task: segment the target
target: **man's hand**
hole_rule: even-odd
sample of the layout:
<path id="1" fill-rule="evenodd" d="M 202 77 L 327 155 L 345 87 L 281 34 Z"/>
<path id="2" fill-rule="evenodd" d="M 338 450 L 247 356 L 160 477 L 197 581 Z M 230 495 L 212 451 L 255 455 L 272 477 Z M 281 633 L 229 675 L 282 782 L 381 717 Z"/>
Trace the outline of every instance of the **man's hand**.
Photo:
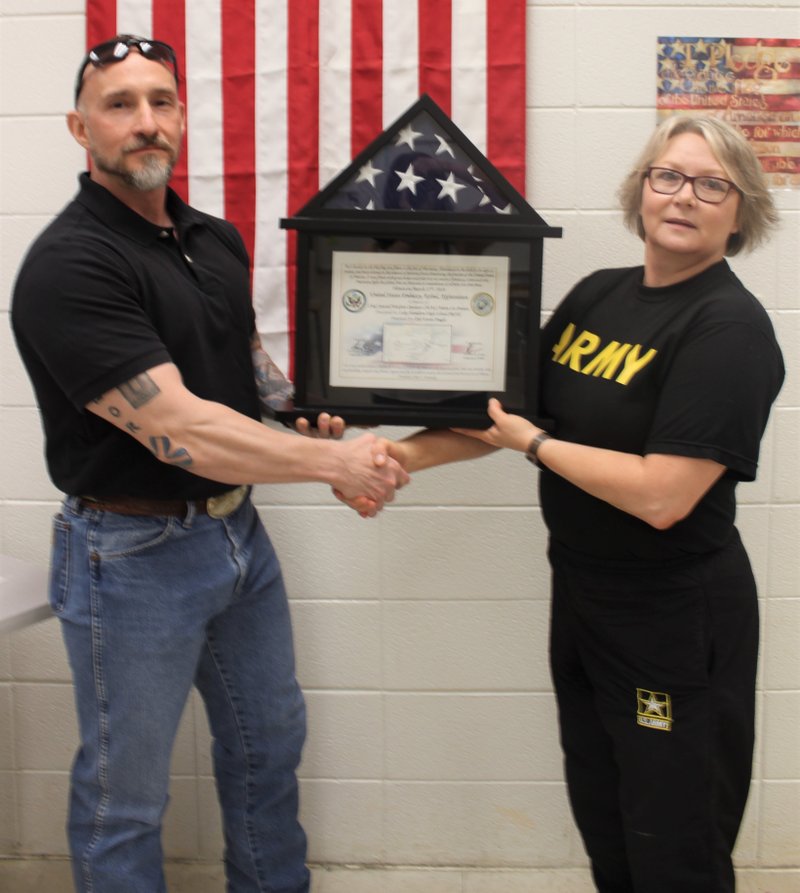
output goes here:
<path id="1" fill-rule="evenodd" d="M 316 437 L 328 439 L 341 439 L 345 431 L 346 425 L 342 417 L 338 416 L 332 416 L 328 413 L 322 411 L 317 418 L 317 423 L 315 428 L 306 418 L 298 418 L 295 424 L 295 430 L 303 436 Z"/>
<path id="2" fill-rule="evenodd" d="M 317 418 L 316 427 L 303 417 L 296 420 L 295 431 L 304 436 L 329 439 L 341 439 L 346 429 L 346 425 L 342 417 L 323 412 Z M 340 489 L 332 487 L 335 497 L 359 513 L 364 518 L 376 516 L 386 502 L 391 500 L 393 496 L 378 501 L 363 494 L 348 498 Z M 373 463 L 377 469 L 387 465 L 390 456 L 389 449 L 395 445 L 384 439 L 375 439 L 373 446 Z M 408 483 L 409 477 L 400 473 L 403 469 L 395 469 L 395 490 Z"/>
<path id="3" fill-rule="evenodd" d="M 353 440 L 342 443 L 343 461 L 341 472 L 341 480 L 334 482 L 333 488 L 348 504 L 359 497 L 364 497 L 374 503 L 375 511 L 379 511 L 388 502 L 393 500 L 395 491 L 409 482 L 410 477 L 398 462 L 389 455 L 389 440 L 367 433 Z"/>
<path id="4" fill-rule="evenodd" d="M 402 466 L 393 456 L 397 444 L 371 434 L 355 439 L 346 445 L 358 457 L 350 462 L 350 482 L 332 488 L 334 496 L 355 510 L 363 517 L 374 517 L 383 507 L 385 503 L 393 500 L 395 491 L 406 484 L 410 479 Z M 301 417 L 295 422 L 295 430 L 303 436 L 328 439 L 341 439 L 346 429 L 344 419 L 324 412 L 318 415 L 316 426 L 312 426 L 308 419 Z M 368 484 L 369 476 L 362 475 L 365 469 L 361 466 L 362 480 L 366 486 L 375 486 L 375 481 L 381 479 L 380 487 L 371 491 L 358 489 L 358 485 L 353 482 L 367 445 L 370 445 L 372 483 Z"/>
<path id="5" fill-rule="evenodd" d="M 388 440 L 383 438 L 376 440 L 373 451 L 373 461 L 378 468 L 389 462 L 395 462 L 404 472 L 407 459 L 402 443 Z M 343 492 L 334 487 L 332 492 L 336 498 L 358 513 L 363 518 L 371 518 L 377 515 L 383 506 L 370 497 L 363 495 L 347 498 Z M 406 483 L 410 480 L 410 476 L 405 474 Z"/>

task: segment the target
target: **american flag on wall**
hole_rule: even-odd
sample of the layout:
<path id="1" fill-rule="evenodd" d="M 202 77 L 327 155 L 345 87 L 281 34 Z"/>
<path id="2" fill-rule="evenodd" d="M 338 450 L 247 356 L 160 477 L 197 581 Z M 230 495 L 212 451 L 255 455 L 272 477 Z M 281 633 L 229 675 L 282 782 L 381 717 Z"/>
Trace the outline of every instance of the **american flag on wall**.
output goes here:
<path id="1" fill-rule="evenodd" d="M 188 129 L 185 149 L 172 184 L 194 206 L 232 221 L 242 233 L 252 260 L 254 302 L 263 343 L 277 364 L 290 373 L 294 323 L 294 234 L 278 228 L 278 219 L 292 215 L 423 93 L 427 93 L 522 194 L 525 182 L 525 0 L 86 0 L 88 48 L 121 32 L 156 38 L 173 45 L 179 58 L 182 97 L 187 105 Z"/>

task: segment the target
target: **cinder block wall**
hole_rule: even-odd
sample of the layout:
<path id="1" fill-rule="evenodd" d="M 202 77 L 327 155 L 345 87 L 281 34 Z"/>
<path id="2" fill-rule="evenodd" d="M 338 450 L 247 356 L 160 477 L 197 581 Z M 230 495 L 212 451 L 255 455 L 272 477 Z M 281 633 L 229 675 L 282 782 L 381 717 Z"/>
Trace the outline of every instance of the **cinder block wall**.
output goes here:
<path id="1" fill-rule="evenodd" d="M 309 704 L 310 733 L 302 769 L 303 815 L 315 863 L 545 869 L 553 884 L 586 863 L 567 808 L 555 724 L 555 708 L 546 662 L 548 595 L 544 529 L 536 502 L 535 471 L 516 453 L 421 474 L 378 520 L 363 522 L 316 486 L 259 487 L 255 496 L 284 564 L 295 620 L 299 673 Z M 550 310 L 576 279 L 597 267 L 640 262 L 640 243 L 622 229 L 613 190 L 654 124 L 655 41 L 658 35 L 799 37 L 800 17 L 796 0 L 691 2 L 542 0 L 528 6 L 528 199 L 550 224 L 564 226 L 564 239 L 547 242 L 543 301 Z M 758 747 L 751 798 L 737 853 L 739 866 L 797 878 L 800 808 L 800 469 L 800 190 L 778 192 L 783 227 L 769 246 L 732 264 L 771 313 L 790 370 L 767 433 L 758 482 L 740 487 L 740 525 L 760 582 L 763 634 L 758 700 Z M 83 50 L 84 21 L 82 0 L 0 0 L 0 313 L 0 439 L 0 552 L 44 564 L 48 561 L 49 525 L 59 497 L 45 475 L 37 410 L 12 342 L 7 313 L 14 272 L 29 241 L 72 195 L 84 158 L 63 125 L 76 64 Z M 0 858 L 27 859 L 66 854 L 64 824 L 68 771 L 76 736 L 69 673 L 55 620 L 0 637 Z M 217 861 L 222 846 L 202 704 L 191 699 L 175 750 L 165 845 L 168 856 L 182 860 Z"/>

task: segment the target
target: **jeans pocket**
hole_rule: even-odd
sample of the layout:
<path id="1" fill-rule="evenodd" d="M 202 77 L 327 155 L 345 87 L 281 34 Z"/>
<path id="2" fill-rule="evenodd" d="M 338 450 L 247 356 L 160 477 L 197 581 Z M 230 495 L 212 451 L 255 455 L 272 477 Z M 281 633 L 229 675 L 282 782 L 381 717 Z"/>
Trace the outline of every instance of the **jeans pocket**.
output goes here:
<path id="1" fill-rule="evenodd" d="M 95 551 L 100 558 L 107 561 L 134 557 L 154 550 L 171 540 L 180 526 L 178 521 L 173 517 L 125 516 L 109 513 L 104 513 L 94 532 L 93 542 Z"/>
<path id="2" fill-rule="evenodd" d="M 52 546 L 49 587 L 49 599 L 51 607 L 55 614 L 61 614 L 65 607 L 69 587 L 70 569 L 70 545 L 71 523 L 61 513 L 53 518 Z"/>

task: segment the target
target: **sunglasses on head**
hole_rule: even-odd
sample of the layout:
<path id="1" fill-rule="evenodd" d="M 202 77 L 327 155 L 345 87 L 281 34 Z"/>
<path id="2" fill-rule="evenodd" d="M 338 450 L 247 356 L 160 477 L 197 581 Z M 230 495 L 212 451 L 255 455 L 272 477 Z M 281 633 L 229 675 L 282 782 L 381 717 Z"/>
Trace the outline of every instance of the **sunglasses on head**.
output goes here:
<path id="1" fill-rule="evenodd" d="M 163 42 L 125 34 L 97 45 L 88 52 L 79 69 L 75 89 L 75 98 L 76 104 L 82 88 L 84 73 L 89 65 L 98 68 L 121 61 L 129 55 L 131 48 L 135 48 L 147 59 L 167 65 L 173 73 L 177 86 L 178 80 L 178 67 L 176 55 L 172 47 Z"/>

